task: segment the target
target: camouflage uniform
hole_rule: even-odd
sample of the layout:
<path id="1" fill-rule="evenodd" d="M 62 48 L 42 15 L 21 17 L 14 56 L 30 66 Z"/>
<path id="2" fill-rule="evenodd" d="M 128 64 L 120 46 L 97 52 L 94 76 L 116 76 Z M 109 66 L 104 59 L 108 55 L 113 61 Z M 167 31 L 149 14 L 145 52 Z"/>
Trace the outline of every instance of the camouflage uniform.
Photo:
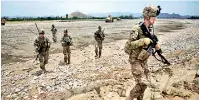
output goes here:
<path id="1" fill-rule="evenodd" d="M 65 30 L 64 33 L 65 33 L 64 36 L 63 36 L 61 41 L 63 49 L 64 58 L 64 62 L 70 64 L 71 54 L 70 46 L 72 45 L 72 39 L 68 34 L 67 30 Z"/>
<path id="2" fill-rule="evenodd" d="M 56 37 L 57 30 L 54 25 L 52 25 L 52 29 L 51 29 L 53 37 L 54 38 L 52 38 L 55 43 L 57 40 L 57 35 Z"/>
<path id="3" fill-rule="evenodd" d="M 146 28 L 146 30 L 143 30 L 143 28 L 141 28 L 141 25 L 145 27 L 145 23 L 139 23 L 139 24 L 134 26 L 130 34 L 130 38 L 129 39 L 126 43 L 125 48 L 124 47 L 125 52 L 129 54 L 129 61 L 131 65 L 131 71 L 135 79 L 136 83 L 135 87 L 130 91 L 130 94 L 128 98 L 127 96 L 127 100 L 132 100 L 135 98 L 137 98 L 137 100 L 143 100 L 144 92 L 148 85 L 150 85 L 148 78 L 148 74 L 149 72 L 148 68 L 147 61 L 152 52 L 153 51 L 147 52 L 146 50 L 147 46 L 152 42 L 149 38 L 144 35 L 144 31 L 145 33 L 146 31 L 150 33 L 149 28 Z M 145 10 L 149 11 L 149 8 L 145 8 L 143 12 L 143 14 L 149 14 L 145 12 Z M 149 40 L 147 44 L 146 41 L 146 40 Z"/>
<path id="4" fill-rule="evenodd" d="M 104 39 L 105 36 L 104 33 L 103 31 L 102 33 L 101 26 L 98 27 L 99 30 L 94 33 L 94 37 L 96 41 L 95 46 L 95 53 L 96 53 L 95 57 L 97 57 L 99 53 L 99 58 L 100 56 L 101 58 L 102 48 L 103 48 L 102 43 Z M 99 51 L 99 52 L 98 53 L 98 51 Z"/>
<path id="5" fill-rule="evenodd" d="M 45 73 L 46 71 L 45 66 L 48 62 L 49 53 L 50 43 L 49 39 L 45 37 L 41 38 L 42 37 L 37 37 L 39 38 L 35 39 L 34 44 L 34 46 L 36 50 L 35 51 L 40 54 L 37 55 L 39 55 L 40 67 Z M 42 31 L 38 34 L 44 34 L 44 31 Z"/>

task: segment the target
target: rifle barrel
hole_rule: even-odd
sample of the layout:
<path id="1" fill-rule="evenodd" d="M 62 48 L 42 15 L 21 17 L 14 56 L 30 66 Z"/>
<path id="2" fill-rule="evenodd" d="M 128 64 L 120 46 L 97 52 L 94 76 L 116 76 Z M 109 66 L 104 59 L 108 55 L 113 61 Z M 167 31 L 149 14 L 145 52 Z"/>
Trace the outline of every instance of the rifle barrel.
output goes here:
<path id="1" fill-rule="evenodd" d="M 35 22 L 36 27 L 39 33 L 39 30 L 37 24 Z"/>

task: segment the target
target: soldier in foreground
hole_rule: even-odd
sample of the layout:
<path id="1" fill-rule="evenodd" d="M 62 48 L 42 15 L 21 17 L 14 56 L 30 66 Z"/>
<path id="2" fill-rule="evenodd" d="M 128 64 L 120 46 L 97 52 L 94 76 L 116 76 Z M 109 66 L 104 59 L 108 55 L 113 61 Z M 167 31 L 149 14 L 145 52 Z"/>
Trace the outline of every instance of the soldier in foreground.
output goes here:
<path id="1" fill-rule="evenodd" d="M 49 39 L 44 36 L 45 33 L 44 30 L 41 30 L 39 33 L 39 34 L 38 38 L 34 41 L 35 52 L 39 54 L 38 55 L 40 63 L 40 67 L 45 74 L 47 72 L 45 68 L 45 66 L 48 62 L 49 52 L 50 47 L 50 43 Z"/>
<path id="2" fill-rule="evenodd" d="M 66 64 L 70 64 L 71 54 L 70 46 L 72 45 L 72 39 L 68 34 L 67 28 L 65 31 L 64 29 L 64 34 L 62 38 L 61 43 L 62 44 L 64 57 L 64 61 Z"/>
<path id="3" fill-rule="evenodd" d="M 57 35 L 56 37 L 57 29 L 56 30 L 55 25 L 53 24 L 51 29 L 53 38 L 52 38 L 54 42 L 57 42 Z"/>
<path id="4" fill-rule="evenodd" d="M 144 93 L 147 86 L 152 85 L 149 78 L 148 77 L 149 70 L 148 69 L 147 61 L 152 52 L 153 51 L 148 48 L 153 42 L 150 37 L 152 33 L 150 31 L 150 26 L 151 26 L 155 23 L 156 17 L 157 16 L 159 15 L 161 9 L 159 5 L 159 7 L 151 6 L 153 5 L 146 7 L 145 7 L 143 11 L 144 22 L 139 23 L 139 25 L 135 25 L 131 31 L 129 40 L 127 41 L 124 49 L 127 54 L 129 54 L 129 61 L 131 65 L 131 70 L 136 82 L 136 84 L 134 88 L 130 91 L 130 95 L 127 98 L 127 100 L 132 100 L 136 98 L 138 100 L 143 100 Z M 157 50 L 161 50 L 159 45 L 157 44 L 155 44 L 154 48 Z"/>
<path id="5" fill-rule="evenodd" d="M 99 59 L 101 57 L 102 49 L 103 48 L 102 43 L 105 37 L 104 33 L 104 29 L 102 32 L 101 27 L 102 26 L 98 26 L 98 32 L 97 30 L 94 34 L 94 37 L 96 41 L 95 48 L 95 55 L 96 53 L 95 57 L 98 57 L 99 55 Z M 98 53 L 98 51 L 99 51 L 99 52 Z"/>

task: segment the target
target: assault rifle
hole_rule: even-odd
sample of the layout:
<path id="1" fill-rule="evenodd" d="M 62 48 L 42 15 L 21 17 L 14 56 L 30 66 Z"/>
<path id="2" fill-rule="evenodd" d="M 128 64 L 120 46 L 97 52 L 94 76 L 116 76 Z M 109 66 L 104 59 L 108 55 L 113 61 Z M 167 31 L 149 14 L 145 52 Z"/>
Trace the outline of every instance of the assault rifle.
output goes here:
<path id="1" fill-rule="evenodd" d="M 150 53 L 151 51 L 152 50 L 153 50 L 152 53 L 153 56 L 159 61 L 163 62 L 164 64 L 171 65 L 168 61 L 162 54 L 162 50 L 160 49 L 158 50 L 152 49 L 155 48 L 156 44 L 157 44 L 158 40 L 157 36 L 155 34 L 151 36 L 153 37 L 150 39 L 154 42 L 152 44 L 151 42 L 148 46 L 147 52 Z M 161 59 L 158 59 L 155 54 L 157 53 L 158 55 Z"/>
<path id="2" fill-rule="evenodd" d="M 149 52 L 150 54 L 151 50 L 153 50 L 152 53 L 153 56 L 159 61 L 163 62 L 164 64 L 171 65 L 168 61 L 162 54 L 162 50 L 160 49 L 161 50 L 156 50 L 154 49 L 158 41 L 158 39 L 156 35 L 154 34 L 152 34 L 147 30 L 145 24 L 144 26 L 144 22 L 143 24 L 142 22 L 140 26 L 142 30 L 144 35 L 152 40 L 152 43 L 149 44 L 147 49 L 146 49 L 148 54 Z M 157 53 L 158 55 L 161 59 L 161 61 L 159 58 L 158 60 L 155 54 Z"/>
<path id="3" fill-rule="evenodd" d="M 41 47 L 38 49 L 38 53 L 35 60 L 36 60 L 36 62 L 39 57 L 41 51 Z M 38 33 L 39 31 L 37 24 L 35 22 L 35 26 L 36 26 Z"/>

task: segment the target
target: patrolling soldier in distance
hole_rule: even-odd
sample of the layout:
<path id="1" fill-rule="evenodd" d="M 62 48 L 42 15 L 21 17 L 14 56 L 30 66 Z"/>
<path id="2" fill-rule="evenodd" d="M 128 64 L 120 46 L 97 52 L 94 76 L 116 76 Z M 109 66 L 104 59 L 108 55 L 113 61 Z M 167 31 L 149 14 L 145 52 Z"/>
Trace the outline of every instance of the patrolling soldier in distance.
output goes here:
<path id="1" fill-rule="evenodd" d="M 67 28 L 65 31 L 64 29 L 64 34 L 62 38 L 61 43 L 62 44 L 64 57 L 64 61 L 66 64 L 70 64 L 71 54 L 70 46 L 74 43 L 72 43 L 72 39 L 68 34 Z"/>
<path id="2" fill-rule="evenodd" d="M 39 32 L 39 35 L 37 39 L 36 38 L 34 42 L 35 52 L 39 54 L 38 55 L 40 63 L 40 67 L 45 74 L 47 72 L 45 68 L 45 65 L 48 63 L 49 51 L 51 43 L 50 43 L 49 39 L 44 36 L 45 33 L 43 29 Z"/>
<path id="3" fill-rule="evenodd" d="M 52 24 L 52 28 L 51 29 L 53 37 L 54 38 L 52 38 L 54 42 L 57 42 L 57 38 L 56 33 L 57 33 L 57 29 L 56 29 L 54 24 Z"/>
<path id="4" fill-rule="evenodd" d="M 101 27 L 102 26 L 98 26 L 98 32 L 97 30 L 94 34 L 94 37 L 96 41 L 95 48 L 95 55 L 96 53 L 95 57 L 98 57 L 99 55 L 99 59 L 101 57 L 102 49 L 103 48 L 102 43 L 105 37 L 104 33 L 104 29 L 102 32 Z M 99 52 L 98 53 L 98 51 L 99 51 Z"/>
<path id="5" fill-rule="evenodd" d="M 150 80 L 148 77 L 149 70 L 148 69 L 147 61 L 152 52 L 152 50 L 148 50 L 149 45 L 153 42 L 150 38 L 150 34 L 152 34 L 150 31 L 150 26 L 154 24 L 157 16 L 159 15 L 161 9 L 159 5 L 159 7 L 156 7 L 151 5 L 149 6 L 144 8 L 143 12 L 144 22 L 142 22 L 137 25 L 135 25 L 130 33 L 130 37 L 128 41 L 126 43 L 124 48 L 125 52 L 129 55 L 129 61 L 131 65 L 131 70 L 136 82 L 136 84 L 134 88 L 130 91 L 130 95 L 125 99 L 128 100 L 134 100 L 135 98 L 138 100 L 143 100 L 144 93 L 147 86 L 152 85 L 152 86 L 155 84 L 151 84 Z M 159 45 L 157 43 L 155 46 L 156 51 L 157 50 L 161 50 Z"/>

